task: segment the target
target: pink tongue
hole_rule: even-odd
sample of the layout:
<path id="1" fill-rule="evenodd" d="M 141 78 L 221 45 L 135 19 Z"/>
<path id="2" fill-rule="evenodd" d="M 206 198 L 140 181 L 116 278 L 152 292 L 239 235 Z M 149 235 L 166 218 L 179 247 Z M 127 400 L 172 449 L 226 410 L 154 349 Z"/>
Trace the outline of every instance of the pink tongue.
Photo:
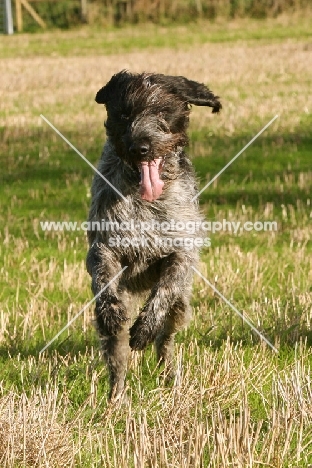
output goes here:
<path id="1" fill-rule="evenodd" d="M 162 159 L 161 158 L 148 162 L 141 162 L 141 174 L 140 191 L 142 199 L 146 200 L 150 202 L 154 201 L 161 195 L 164 183 L 160 178 L 159 174 L 161 170 Z"/>

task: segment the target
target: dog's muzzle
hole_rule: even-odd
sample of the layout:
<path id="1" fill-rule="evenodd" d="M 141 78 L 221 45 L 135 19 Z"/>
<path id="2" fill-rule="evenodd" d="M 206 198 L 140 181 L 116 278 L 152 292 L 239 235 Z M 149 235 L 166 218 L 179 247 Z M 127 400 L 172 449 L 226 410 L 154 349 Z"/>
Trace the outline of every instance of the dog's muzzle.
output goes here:
<path id="1" fill-rule="evenodd" d="M 158 158 L 151 161 L 141 161 L 141 177 L 140 188 L 141 198 L 150 202 L 152 202 L 159 198 L 160 195 L 162 194 L 164 183 L 160 178 L 161 171 L 163 166 L 163 158 Z"/>

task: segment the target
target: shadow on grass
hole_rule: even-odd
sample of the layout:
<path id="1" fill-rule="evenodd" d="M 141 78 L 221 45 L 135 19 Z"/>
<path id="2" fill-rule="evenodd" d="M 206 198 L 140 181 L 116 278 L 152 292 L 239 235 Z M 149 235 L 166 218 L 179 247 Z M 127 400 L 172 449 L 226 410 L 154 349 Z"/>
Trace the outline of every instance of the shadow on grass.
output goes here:
<path id="1" fill-rule="evenodd" d="M 52 343 L 43 353 L 44 356 L 52 356 L 56 352 L 61 356 L 84 354 L 93 347 L 95 350 L 100 349 L 99 341 L 91 325 L 86 332 L 75 332 L 65 337 L 61 336 Z M 0 346 L 0 359 L 5 359 L 9 357 L 14 358 L 20 356 L 25 359 L 30 356 L 39 357 L 40 355 L 40 351 L 53 339 L 53 335 L 44 340 L 41 334 L 34 337 L 30 340 L 25 341 L 18 337 L 13 340 L 7 339 L 5 345 Z M 63 335 L 67 335 L 65 331 Z M 56 329 L 55 334 L 58 332 Z"/>
<path id="2" fill-rule="evenodd" d="M 251 348 L 259 344 L 262 340 L 246 323 L 233 331 L 224 326 L 213 326 L 206 329 L 202 328 L 195 328 L 192 324 L 185 331 L 178 333 L 176 339 L 177 343 L 183 343 L 187 346 L 196 339 L 199 347 L 208 348 L 215 350 L 222 348 L 227 340 L 235 345 L 239 344 L 243 347 Z M 294 348 L 300 342 L 306 342 L 308 346 L 312 346 L 312 330 L 310 330 L 304 325 L 296 323 L 289 326 L 277 320 L 273 325 L 269 325 L 259 329 L 262 335 L 268 339 L 271 344 L 279 343 L 279 348 Z M 90 329 L 85 333 L 80 334 L 76 332 L 64 338 L 60 337 L 47 348 L 43 354 L 46 357 L 52 356 L 57 352 L 59 356 L 78 355 L 83 355 L 93 347 L 96 351 L 100 349 L 100 344 L 95 332 L 90 325 Z M 18 340 L 13 343 L 9 341 L 4 345 L 0 346 L 0 360 L 7 359 L 8 357 L 15 358 L 19 356 L 24 359 L 30 356 L 39 357 L 42 349 L 49 341 L 49 339 L 43 341 L 42 336 L 26 343 Z"/>
<path id="3" fill-rule="evenodd" d="M 208 202 L 218 205 L 231 205 L 236 206 L 237 202 L 256 207 L 269 202 L 278 205 L 285 204 L 296 204 L 297 200 L 301 198 L 305 199 L 309 196 L 312 186 L 311 158 L 312 136 L 308 135 L 297 137 L 290 135 L 274 137 L 262 135 L 233 162 L 200 196 L 200 203 Z M 200 180 L 200 186 L 204 187 L 245 145 L 248 141 L 242 137 L 223 142 L 219 139 L 214 138 L 211 144 L 214 153 L 206 157 L 193 158 L 193 162 L 197 174 Z M 304 177 L 304 185 L 298 181 Z"/>
<path id="4" fill-rule="evenodd" d="M 255 206 L 269 202 L 277 204 L 295 204 L 298 198 L 306 198 L 310 192 L 312 184 L 312 175 L 302 188 L 298 182 L 299 174 L 311 172 L 311 159 L 312 137 L 306 132 L 301 135 L 262 135 L 217 179 L 217 185 L 212 184 L 200 195 L 200 201 L 218 204 L 235 205 L 239 203 Z M 49 198 L 55 202 L 56 192 L 58 197 L 58 208 L 60 212 L 68 210 L 68 194 L 70 190 L 77 191 L 77 186 L 83 181 L 90 185 L 94 172 L 68 145 L 49 129 L 14 129 L 6 130 L 0 128 L 1 152 L 0 160 L 6 169 L 0 175 L 1 186 L 6 185 L 6 193 L 10 195 L 10 187 L 21 196 L 27 190 L 37 188 L 41 194 L 38 200 L 32 200 L 31 208 L 40 208 L 44 202 L 49 209 Z M 227 164 L 249 140 L 245 135 L 231 138 L 208 137 L 202 132 L 191 134 L 189 153 L 193 158 L 195 169 L 203 186 Z M 90 128 L 81 132 L 66 131 L 66 137 L 96 166 L 103 144 L 103 132 L 90 138 Z M 70 199 L 70 204 L 74 209 L 79 207 L 82 198 L 73 193 Z M 202 155 L 207 150 L 207 156 L 196 157 L 196 145 L 200 145 Z M 291 185 L 283 183 L 291 176 Z"/>

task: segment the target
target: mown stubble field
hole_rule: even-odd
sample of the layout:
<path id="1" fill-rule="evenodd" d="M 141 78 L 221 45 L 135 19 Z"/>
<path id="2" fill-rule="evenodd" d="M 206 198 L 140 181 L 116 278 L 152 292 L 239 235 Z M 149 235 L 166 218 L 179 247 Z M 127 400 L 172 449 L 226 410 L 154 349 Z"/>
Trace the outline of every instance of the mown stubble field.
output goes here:
<path id="1" fill-rule="evenodd" d="M 199 24 L 197 33 L 186 27 L 166 28 L 138 27 L 123 30 L 130 43 L 126 46 L 120 29 L 107 34 L 112 48 L 106 49 L 104 32 L 85 30 L 16 36 L 1 39 L 0 157 L 2 166 L 0 194 L 1 250 L 0 357 L 1 361 L 0 436 L 0 464 L 4 467 L 220 467 L 307 467 L 312 464 L 312 393 L 311 370 L 312 321 L 311 192 L 312 185 L 311 82 L 312 35 L 306 19 L 301 19 L 295 34 L 293 19 L 276 20 L 276 31 L 283 29 L 283 38 L 275 37 L 273 20 L 252 23 L 252 27 L 242 20 L 229 25 Z M 179 373 L 173 388 L 165 388 L 152 350 L 132 355 L 128 379 L 129 406 L 107 406 L 106 371 L 101 361 L 91 307 L 41 356 L 38 351 L 92 298 L 84 261 L 87 249 L 85 232 L 42 232 L 39 221 L 85 221 L 88 210 L 92 169 L 40 118 L 41 113 L 95 165 L 104 140 L 105 109 L 94 102 L 95 93 L 114 73 L 122 69 L 180 75 L 208 84 L 214 93 L 220 96 L 224 107 L 220 115 L 214 117 L 207 108 L 192 108 L 189 151 L 203 186 L 277 113 L 279 117 L 200 197 L 208 221 L 277 221 L 278 229 L 272 232 L 211 233 L 211 247 L 203 250 L 200 272 L 256 326 L 280 352 L 275 353 L 197 276 L 194 281 L 193 318 L 190 328 L 178 335 L 176 348 Z M 139 46 L 131 48 L 131 37 Z M 183 46 L 178 44 L 183 33 Z"/>

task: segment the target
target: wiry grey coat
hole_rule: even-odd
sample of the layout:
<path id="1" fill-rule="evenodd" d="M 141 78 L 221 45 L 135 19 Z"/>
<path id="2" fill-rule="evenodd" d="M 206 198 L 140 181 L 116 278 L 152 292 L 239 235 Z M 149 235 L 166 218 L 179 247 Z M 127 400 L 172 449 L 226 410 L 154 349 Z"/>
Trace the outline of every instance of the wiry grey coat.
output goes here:
<path id="1" fill-rule="evenodd" d="M 200 224 L 202 220 L 196 200 L 191 199 L 198 193 L 193 168 L 184 151 L 187 140 L 186 132 L 191 104 L 210 106 L 216 113 L 222 107 L 218 99 L 206 86 L 185 78 L 153 74 L 134 74 L 124 71 L 113 76 L 109 83 L 97 93 L 96 102 L 105 104 L 107 111 L 107 139 L 98 167 L 99 174 L 94 177 L 89 221 L 101 223 L 102 228 L 97 224 L 88 233 L 90 248 L 87 258 L 87 269 L 92 278 L 92 291 L 97 295 L 95 313 L 104 356 L 108 367 L 110 383 L 110 398 L 119 396 L 123 392 L 128 358 L 130 350 L 143 350 L 150 342 L 155 342 L 158 362 L 166 364 L 166 375 L 173 376 L 173 346 L 175 333 L 188 323 L 190 316 L 190 299 L 192 283 L 192 266 L 196 266 L 201 236 Z M 137 296 L 144 300 L 141 310 L 137 310 Z M 193 232 L 186 227 L 192 225 L 198 227 Z"/>

